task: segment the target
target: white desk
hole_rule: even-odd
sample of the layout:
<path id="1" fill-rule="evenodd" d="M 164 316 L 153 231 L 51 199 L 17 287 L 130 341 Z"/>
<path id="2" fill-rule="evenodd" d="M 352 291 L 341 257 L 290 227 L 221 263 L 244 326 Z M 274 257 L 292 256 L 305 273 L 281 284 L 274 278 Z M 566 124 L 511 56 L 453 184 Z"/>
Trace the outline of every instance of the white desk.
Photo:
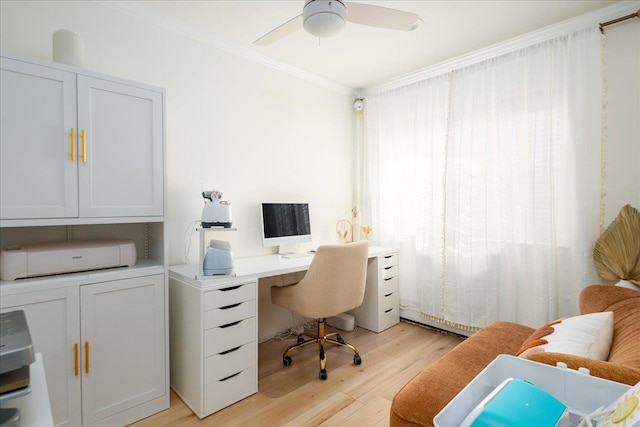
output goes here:
<path id="1" fill-rule="evenodd" d="M 239 281 L 258 279 L 302 271 L 306 271 L 311 263 L 314 255 L 309 255 L 296 258 L 286 258 L 277 254 L 237 258 L 234 261 L 234 275 L 206 276 L 203 277 L 198 264 L 187 264 L 172 266 L 170 268 L 170 275 L 194 286 L 205 288 L 219 285 L 221 283 L 232 283 L 235 279 Z M 369 248 L 369 259 L 381 256 L 397 253 L 397 249 L 373 246 Z"/>
<path id="2" fill-rule="evenodd" d="M 169 273 L 171 387 L 200 419 L 257 392 L 257 355 L 259 304 L 261 324 L 272 314 L 261 309 L 269 304 L 269 286 L 291 284 L 300 280 L 313 260 L 313 255 L 296 258 L 286 258 L 275 254 L 234 259 L 234 275 L 224 276 L 203 276 L 198 264 L 170 266 Z M 357 325 L 378 332 L 399 322 L 398 281 L 398 253 L 394 248 L 370 247 L 366 290 L 362 306 L 353 311 Z M 286 319 L 290 322 L 291 314 L 287 312 Z"/>

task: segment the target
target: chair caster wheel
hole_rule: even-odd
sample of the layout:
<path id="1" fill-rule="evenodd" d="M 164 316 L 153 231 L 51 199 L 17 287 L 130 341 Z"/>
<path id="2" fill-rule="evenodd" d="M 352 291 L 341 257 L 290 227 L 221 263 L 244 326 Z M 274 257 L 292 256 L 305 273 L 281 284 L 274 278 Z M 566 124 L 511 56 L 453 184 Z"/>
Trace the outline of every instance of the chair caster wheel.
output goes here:
<path id="1" fill-rule="evenodd" d="M 341 343 L 344 344 L 346 343 L 344 339 L 342 338 L 340 334 L 337 334 L 336 336 L 336 340 Z"/>
<path id="2" fill-rule="evenodd" d="M 292 358 L 289 356 L 284 356 L 283 359 L 283 365 L 286 366 L 290 366 L 292 363 Z"/>
<path id="3" fill-rule="evenodd" d="M 297 338 L 297 344 L 299 344 L 303 342 L 304 342 L 305 339 L 304 338 L 302 335 L 299 335 Z"/>
<path id="4" fill-rule="evenodd" d="M 319 373 L 319 379 L 322 380 L 326 380 L 327 378 L 327 371 L 325 369 L 321 369 Z"/>
<path id="5" fill-rule="evenodd" d="M 360 365 L 362 362 L 362 360 L 360 356 L 358 355 L 354 355 L 353 357 L 353 361 L 354 365 Z"/>

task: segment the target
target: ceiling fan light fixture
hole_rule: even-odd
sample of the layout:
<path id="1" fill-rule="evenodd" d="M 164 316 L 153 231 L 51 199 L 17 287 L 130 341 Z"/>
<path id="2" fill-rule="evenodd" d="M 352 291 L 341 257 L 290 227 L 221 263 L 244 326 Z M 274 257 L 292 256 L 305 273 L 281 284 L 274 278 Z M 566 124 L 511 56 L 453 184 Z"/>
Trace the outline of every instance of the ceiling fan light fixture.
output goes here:
<path id="1" fill-rule="evenodd" d="M 303 25 L 306 31 L 314 36 L 322 38 L 335 36 L 341 32 L 346 27 L 346 7 L 340 0 L 307 0 L 303 12 Z"/>

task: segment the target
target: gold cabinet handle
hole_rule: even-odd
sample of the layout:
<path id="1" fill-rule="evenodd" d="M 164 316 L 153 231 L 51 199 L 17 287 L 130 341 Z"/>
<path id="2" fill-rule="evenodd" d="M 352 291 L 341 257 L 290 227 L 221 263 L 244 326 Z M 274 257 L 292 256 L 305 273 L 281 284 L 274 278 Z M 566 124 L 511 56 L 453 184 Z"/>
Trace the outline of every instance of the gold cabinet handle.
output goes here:
<path id="1" fill-rule="evenodd" d="M 87 341 L 84 346 L 85 348 L 85 372 L 88 376 L 90 369 L 90 361 L 89 346 L 89 342 Z"/>
<path id="2" fill-rule="evenodd" d="M 77 377 L 79 374 L 79 348 L 78 343 L 74 343 L 74 375 Z"/>
<path id="3" fill-rule="evenodd" d="M 71 128 L 70 138 L 71 154 L 71 160 L 74 161 L 76 160 L 76 142 L 75 144 L 76 137 L 75 132 L 75 128 Z"/>
<path id="4" fill-rule="evenodd" d="M 81 131 L 82 149 L 82 159 L 83 163 L 86 163 L 86 157 L 87 159 L 86 152 L 86 132 L 84 129 Z"/>

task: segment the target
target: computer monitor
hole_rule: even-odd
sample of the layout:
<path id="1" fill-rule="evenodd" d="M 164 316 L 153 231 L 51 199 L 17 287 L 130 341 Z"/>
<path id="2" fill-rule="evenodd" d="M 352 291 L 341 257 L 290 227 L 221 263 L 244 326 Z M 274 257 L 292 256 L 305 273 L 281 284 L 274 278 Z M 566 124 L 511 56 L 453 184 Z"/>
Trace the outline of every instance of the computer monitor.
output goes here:
<path id="1" fill-rule="evenodd" d="M 309 203 L 261 203 L 261 212 L 263 244 L 265 247 L 272 246 L 279 246 L 292 245 L 312 241 L 309 213 Z"/>

